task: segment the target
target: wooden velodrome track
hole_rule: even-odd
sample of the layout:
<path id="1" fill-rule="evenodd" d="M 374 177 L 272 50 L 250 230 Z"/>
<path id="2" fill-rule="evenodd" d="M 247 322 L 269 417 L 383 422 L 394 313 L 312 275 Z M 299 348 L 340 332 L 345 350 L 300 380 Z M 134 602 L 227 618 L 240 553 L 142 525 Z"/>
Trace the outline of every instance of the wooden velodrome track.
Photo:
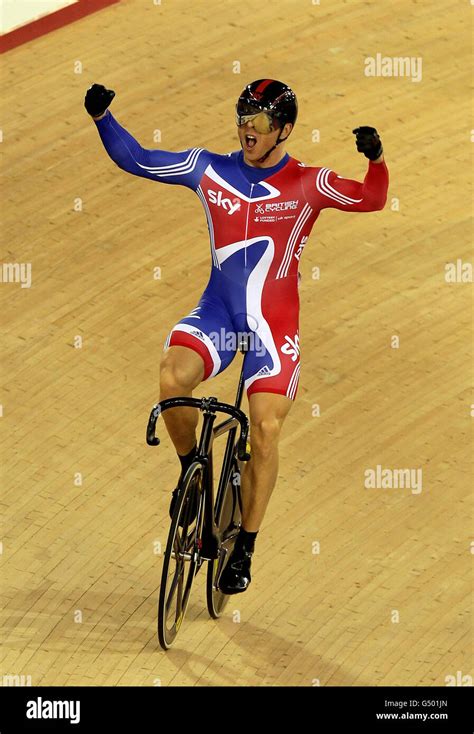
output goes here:
<path id="1" fill-rule="evenodd" d="M 469 570 L 471 565 L 470 486 L 472 283 L 446 283 L 445 263 L 471 260 L 469 245 L 471 120 L 468 102 L 470 5 L 454 2 L 379 2 L 280 0 L 269 4 L 223 0 L 206 2 L 126 0 L 13 50 L 3 56 L 2 132 L 2 262 L 32 263 L 32 286 L 0 283 L 2 323 L 2 504 L 5 514 L 2 536 L 2 675 L 30 675 L 32 685 L 444 685 L 448 675 L 470 674 Z M 169 494 L 179 473 L 176 457 L 161 423 L 162 446 L 152 450 L 143 441 L 149 409 L 158 396 L 158 366 L 163 342 L 172 325 L 195 306 L 209 275 L 210 261 L 206 222 L 199 199 L 183 188 L 162 186 L 123 173 L 109 159 L 83 106 L 84 90 L 95 80 L 116 89 L 113 114 L 144 146 L 178 150 L 198 145 L 223 153 L 237 148 L 233 104 L 245 82 L 267 75 L 287 81 L 299 96 L 300 114 L 288 151 L 309 165 L 327 165 L 345 176 L 363 180 L 367 161 L 356 153 L 351 130 L 358 124 L 376 125 L 383 139 L 392 183 L 385 211 L 366 215 L 324 211 L 302 258 L 301 306 L 302 370 L 299 392 L 283 432 L 279 480 L 256 546 L 250 591 L 231 600 L 223 618 L 215 623 L 206 615 L 203 577 L 198 575 L 186 619 L 174 648 L 166 654 L 158 648 L 155 629 L 161 558 L 155 551 L 167 538 Z M 364 58 L 376 55 L 422 57 L 423 79 L 364 77 Z M 364 488 L 364 471 L 377 467 L 423 469 L 423 490 Z M 232 400 L 240 365 L 239 356 L 225 373 L 195 392 Z"/>

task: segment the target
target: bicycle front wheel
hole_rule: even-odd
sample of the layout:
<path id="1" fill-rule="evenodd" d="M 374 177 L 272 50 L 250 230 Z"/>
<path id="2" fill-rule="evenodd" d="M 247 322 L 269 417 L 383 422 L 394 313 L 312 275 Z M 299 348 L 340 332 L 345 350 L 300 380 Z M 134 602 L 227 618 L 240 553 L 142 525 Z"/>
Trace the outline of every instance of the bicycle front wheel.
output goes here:
<path id="1" fill-rule="evenodd" d="M 164 558 L 158 604 L 158 636 L 161 647 L 166 650 L 170 648 L 174 641 L 185 616 L 195 574 L 202 563 L 200 554 L 204 514 L 203 491 L 203 466 L 196 461 L 189 468 L 182 481 L 172 519 Z"/>

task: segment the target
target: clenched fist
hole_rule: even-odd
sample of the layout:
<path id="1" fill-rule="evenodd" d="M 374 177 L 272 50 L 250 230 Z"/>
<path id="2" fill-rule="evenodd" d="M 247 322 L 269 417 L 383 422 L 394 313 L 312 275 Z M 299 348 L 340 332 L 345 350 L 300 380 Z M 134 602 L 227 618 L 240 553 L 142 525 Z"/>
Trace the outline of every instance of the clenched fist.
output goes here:
<path id="1" fill-rule="evenodd" d="M 356 142 L 357 150 L 363 153 L 370 160 L 374 161 L 382 155 L 383 149 L 381 141 L 376 129 L 369 126 L 361 126 L 352 131 L 356 136 Z"/>
<path id="2" fill-rule="evenodd" d="M 107 89 L 102 85 L 95 83 L 87 90 L 84 101 L 84 105 L 88 113 L 93 117 L 98 117 L 102 115 L 109 106 L 115 95 L 115 91 Z"/>

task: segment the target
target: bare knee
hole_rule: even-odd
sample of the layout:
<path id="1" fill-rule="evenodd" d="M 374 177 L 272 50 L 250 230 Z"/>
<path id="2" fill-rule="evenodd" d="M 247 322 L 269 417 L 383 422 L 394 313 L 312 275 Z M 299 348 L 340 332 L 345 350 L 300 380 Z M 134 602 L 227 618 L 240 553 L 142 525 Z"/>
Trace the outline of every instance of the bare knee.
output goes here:
<path id="1" fill-rule="evenodd" d="M 204 369 L 203 363 L 201 357 L 191 350 L 184 348 L 177 348 L 175 347 L 166 352 L 163 357 L 160 366 L 160 399 L 170 397 L 189 394 L 203 379 Z M 184 351 L 172 351 L 177 349 Z"/>
<path id="2" fill-rule="evenodd" d="M 252 453 L 256 453 L 262 458 L 269 458 L 277 448 L 281 429 L 281 423 L 278 418 L 268 417 L 264 417 L 252 423 L 251 428 L 251 445 Z"/>

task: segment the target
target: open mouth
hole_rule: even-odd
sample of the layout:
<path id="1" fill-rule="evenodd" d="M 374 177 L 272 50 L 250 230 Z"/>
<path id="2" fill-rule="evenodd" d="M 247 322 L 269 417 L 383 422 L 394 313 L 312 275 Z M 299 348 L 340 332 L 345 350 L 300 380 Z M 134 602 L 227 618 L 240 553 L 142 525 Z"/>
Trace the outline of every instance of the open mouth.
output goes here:
<path id="1" fill-rule="evenodd" d="M 245 137 L 245 142 L 247 149 L 251 150 L 251 149 L 255 147 L 257 141 L 256 137 L 250 134 L 246 134 Z"/>

